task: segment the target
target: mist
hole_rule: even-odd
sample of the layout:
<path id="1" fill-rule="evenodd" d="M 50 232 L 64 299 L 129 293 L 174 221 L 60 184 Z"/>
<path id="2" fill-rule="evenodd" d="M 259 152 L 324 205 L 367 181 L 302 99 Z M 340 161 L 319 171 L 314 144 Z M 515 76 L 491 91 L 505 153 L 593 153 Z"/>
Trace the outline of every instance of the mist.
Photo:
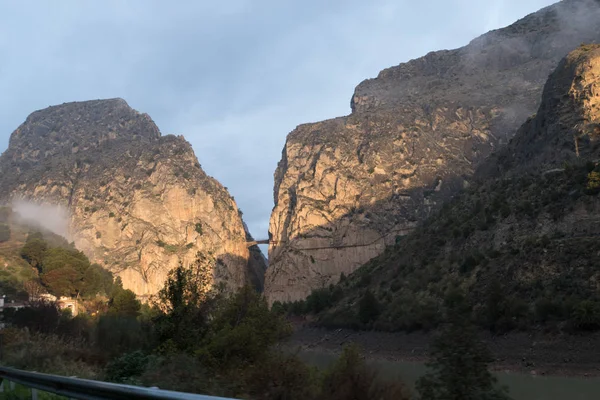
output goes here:
<path id="1" fill-rule="evenodd" d="M 68 211 L 64 207 L 57 205 L 40 203 L 21 199 L 12 201 L 12 208 L 15 213 L 18 214 L 19 222 L 34 227 L 38 227 L 64 237 L 70 241 L 69 226 L 70 219 Z"/>

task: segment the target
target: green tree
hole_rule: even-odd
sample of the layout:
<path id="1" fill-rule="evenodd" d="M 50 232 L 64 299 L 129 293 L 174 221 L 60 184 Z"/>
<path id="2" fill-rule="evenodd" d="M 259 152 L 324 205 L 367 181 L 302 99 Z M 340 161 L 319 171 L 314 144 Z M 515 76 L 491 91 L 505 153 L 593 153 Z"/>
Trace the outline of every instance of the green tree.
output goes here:
<path id="1" fill-rule="evenodd" d="M 154 304 L 156 308 L 162 311 L 154 320 L 156 324 L 159 337 L 162 343 L 173 343 L 178 350 L 190 351 L 197 347 L 199 342 L 206 332 L 208 317 L 217 300 L 217 293 L 212 290 L 213 278 L 214 259 L 198 251 L 195 263 L 188 267 L 184 267 L 181 263 L 176 269 L 170 271 L 164 286 L 159 292 Z"/>
<path id="2" fill-rule="evenodd" d="M 359 303 L 359 318 L 362 323 L 366 324 L 372 321 L 376 320 L 380 313 L 380 305 L 378 301 L 370 290 L 367 290 L 360 300 Z"/>
<path id="3" fill-rule="evenodd" d="M 234 295 L 227 299 L 222 301 L 214 314 L 214 318 L 210 324 L 210 329 L 205 338 L 202 352 L 213 365 L 220 369 L 227 369 L 236 366 L 243 366 L 252 364 L 266 355 L 270 347 L 278 341 L 291 333 L 291 328 L 281 315 L 269 308 L 265 298 L 249 286 L 245 286 Z"/>
<path id="4" fill-rule="evenodd" d="M 417 381 L 416 387 L 422 400 L 505 400 L 509 398 L 505 389 L 498 387 L 496 379 L 488 370 L 488 364 L 493 360 L 488 350 L 477 337 L 475 329 L 466 318 L 457 318 L 456 322 L 448 324 L 433 341 L 430 351 L 431 362 L 426 363 L 430 371 Z"/>
<path id="5" fill-rule="evenodd" d="M 98 294 L 102 294 L 107 295 L 111 294 L 113 286 L 113 276 L 111 272 L 103 268 L 98 264 L 91 264 L 85 271 L 83 275 L 82 290 L 83 295 L 92 297 Z"/>
<path id="6" fill-rule="evenodd" d="M 139 300 L 137 300 L 135 293 L 128 289 L 119 288 L 115 292 L 109 302 L 109 313 L 112 314 L 122 316 L 137 317 L 140 312 L 141 304 Z"/>
<path id="7" fill-rule="evenodd" d="M 31 266 L 41 269 L 41 265 L 45 254 L 48 248 L 47 242 L 40 238 L 33 237 L 30 235 L 27 240 L 20 252 L 21 257 L 27 261 Z"/>
<path id="8" fill-rule="evenodd" d="M 46 273 L 41 274 L 41 280 L 43 284 L 48 290 L 51 293 L 56 296 L 76 296 L 78 292 L 78 288 L 81 282 L 81 274 L 73 268 L 69 267 L 65 267 L 52 270 Z"/>

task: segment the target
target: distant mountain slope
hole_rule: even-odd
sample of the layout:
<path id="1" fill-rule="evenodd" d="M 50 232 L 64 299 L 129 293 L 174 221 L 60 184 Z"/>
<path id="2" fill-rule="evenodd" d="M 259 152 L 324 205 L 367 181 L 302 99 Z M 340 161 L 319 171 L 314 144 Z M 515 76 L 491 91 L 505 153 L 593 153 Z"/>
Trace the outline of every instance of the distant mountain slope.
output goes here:
<path id="1" fill-rule="evenodd" d="M 0 200 L 7 202 L 20 198 L 64 206 L 70 213 L 70 233 L 78 248 L 85 252 L 90 258 L 121 277 L 125 287 L 142 296 L 154 294 L 162 285 L 168 272 L 180 263 L 188 264 L 193 262 L 199 250 L 214 258 L 215 278 L 233 288 L 252 282 L 261 283 L 265 266 L 252 265 L 259 259 L 251 257 L 246 244 L 246 232 L 236 204 L 225 188 L 218 182 L 204 173 L 190 145 L 183 137 L 163 136 L 148 115 L 133 110 L 121 99 L 68 103 L 34 112 L 11 136 L 9 147 L 0 158 Z"/>
<path id="2" fill-rule="evenodd" d="M 481 324 L 492 329 L 508 329 L 519 326 L 528 328 L 533 324 L 555 322 L 581 329 L 600 329 L 600 45 L 587 45 L 578 48 L 561 61 L 546 83 L 538 112 L 523 125 L 509 144 L 483 164 L 472 187 L 463 191 L 429 218 L 423 225 L 359 269 L 336 288 L 320 293 L 335 304 L 321 315 L 321 323 L 330 326 L 371 326 L 385 330 L 415 329 L 436 326 L 459 293 L 466 296 Z M 364 298 L 374 295 L 372 313 L 366 312 Z"/>
<path id="3" fill-rule="evenodd" d="M 270 231 L 273 241 L 269 251 L 270 267 L 266 275 L 265 291 L 272 302 L 302 299 L 313 289 L 326 286 L 337 281 L 341 273 L 350 273 L 417 226 L 457 191 L 468 185 L 475 170 L 491 153 L 510 138 L 521 124 L 538 108 L 543 84 L 560 59 L 583 42 L 600 41 L 600 0 L 565 0 L 530 15 L 505 28 L 489 32 L 460 49 L 432 52 L 423 57 L 382 71 L 377 78 L 367 80 L 358 85 L 351 101 L 353 113 L 348 116 L 298 127 L 289 134 L 275 177 L 274 197 L 275 203 L 270 222 Z"/>

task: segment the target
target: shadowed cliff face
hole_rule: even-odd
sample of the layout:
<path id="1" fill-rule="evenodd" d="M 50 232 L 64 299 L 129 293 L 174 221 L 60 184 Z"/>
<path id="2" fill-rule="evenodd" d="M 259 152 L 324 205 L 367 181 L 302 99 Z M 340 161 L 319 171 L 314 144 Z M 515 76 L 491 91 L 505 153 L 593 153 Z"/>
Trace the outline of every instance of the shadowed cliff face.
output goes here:
<path id="1" fill-rule="evenodd" d="M 351 101 L 353 113 L 349 116 L 301 126 L 288 135 L 282 158 L 275 173 L 274 207 L 270 223 L 270 232 L 273 242 L 269 250 L 270 267 L 265 280 L 265 291 L 270 300 L 290 301 L 304 298 L 311 290 L 337 281 L 341 273 L 350 273 L 408 232 L 459 189 L 468 186 L 475 169 L 496 149 L 505 144 L 518 127 L 537 109 L 544 82 L 563 56 L 583 42 L 600 41 L 600 2 L 593 0 L 567 0 L 528 16 L 508 27 L 483 35 L 461 49 L 430 53 L 422 58 L 382 71 L 377 78 L 364 81 L 356 89 Z"/>
<path id="2" fill-rule="evenodd" d="M 194 262 L 198 250 L 215 258 L 215 279 L 234 289 L 250 281 L 261 284 L 260 272 L 264 267 L 254 265 L 246 244 L 246 232 L 236 204 L 223 186 L 203 172 L 189 143 L 181 137 L 162 136 L 150 117 L 132 109 L 121 99 L 62 104 L 33 113 L 11 136 L 9 148 L 0 158 L 0 188 L 5 201 L 19 198 L 42 203 L 63 205 L 68 209 L 70 217 L 70 235 L 77 247 L 86 253 L 91 259 L 121 276 L 124 286 L 142 296 L 151 295 L 161 288 L 169 270 L 181 263 L 188 264 Z"/>
<path id="3" fill-rule="evenodd" d="M 410 330 L 433 327 L 442 322 L 454 293 L 463 293 L 472 307 L 474 320 L 490 329 L 525 329 L 558 323 L 563 330 L 567 321 L 576 329 L 588 329 L 590 323 L 578 317 L 581 308 L 599 301 L 598 291 L 600 244 L 600 44 L 579 46 L 562 60 L 545 85 L 537 113 L 522 125 L 509 144 L 482 163 L 473 186 L 455 196 L 410 234 L 367 263 L 334 289 L 340 293 L 332 306 L 321 315 L 320 322 L 330 327 L 359 326 L 358 302 L 368 290 L 379 300 L 381 314 L 368 327 L 383 330 Z"/>

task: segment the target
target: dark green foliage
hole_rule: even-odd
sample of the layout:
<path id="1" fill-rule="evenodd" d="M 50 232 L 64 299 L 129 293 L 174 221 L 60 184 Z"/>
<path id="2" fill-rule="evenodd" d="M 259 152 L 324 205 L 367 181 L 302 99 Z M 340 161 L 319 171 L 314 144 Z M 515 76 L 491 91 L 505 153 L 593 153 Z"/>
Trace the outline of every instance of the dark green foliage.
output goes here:
<path id="1" fill-rule="evenodd" d="M 493 360 L 488 350 L 478 338 L 473 327 L 464 319 L 459 319 L 445 327 L 432 343 L 430 351 L 431 360 L 427 364 L 429 371 L 426 375 L 418 380 L 416 386 L 422 400 L 501 400 L 509 398 L 505 389 L 497 387 L 496 378 L 488 371 L 488 364 Z"/>
<path id="2" fill-rule="evenodd" d="M 572 320 L 575 326 L 576 327 L 583 330 L 594 330 L 600 328 L 600 303 L 590 300 L 583 300 L 577 304 L 574 308 L 572 312 Z"/>
<path id="3" fill-rule="evenodd" d="M 324 375 L 321 392 L 318 398 L 324 400 L 344 400 L 348 399 L 363 400 L 379 399 L 382 400 L 396 400 L 409 399 L 409 393 L 405 386 L 399 382 L 385 382 L 380 380 L 377 375 L 376 371 L 369 367 L 361 355 L 357 347 L 353 346 L 348 346 L 343 349 L 342 355 Z"/>
<path id="4" fill-rule="evenodd" d="M 376 298 L 370 290 L 367 290 L 360 300 L 359 305 L 359 318 L 362 323 L 366 324 L 375 320 L 379 316 L 380 312 L 380 305 Z"/>
<path id="5" fill-rule="evenodd" d="M 20 253 L 23 258 L 32 266 L 41 269 L 41 264 L 45 253 L 48 248 L 48 245 L 45 240 L 41 237 L 37 235 L 29 235 L 27 240 Z"/>
<path id="6" fill-rule="evenodd" d="M 18 327 L 27 328 L 35 332 L 46 333 L 46 334 L 55 333 L 58 328 L 61 318 L 61 311 L 55 303 L 45 302 L 40 302 L 32 305 L 32 306 L 19 309 L 6 309 L 4 313 L 4 317 L 6 321 L 11 323 Z"/>
<path id="7" fill-rule="evenodd" d="M 188 350 L 196 346 L 206 332 L 206 322 L 216 303 L 218 295 L 210 290 L 213 279 L 212 267 L 215 261 L 210 257 L 199 252 L 195 263 L 187 268 L 181 264 L 175 269 L 170 271 L 163 288 L 159 291 L 157 307 L 163 311 L 155 320 L 161 342 L 171 341 L 180 350 Z"/>
<path id="8" fill-rule="evenodd" d="M 140 376 L 145 371 L 147 366 L 150 361 L 150 357 L 139 350 L 134 352 L 124 354 L 110 362 L 106 367 L 106 380 L 110 382 L 123 383 L 130 383 L 131 378 Z"/>
<path id="9" fill-rule="evenodd" d="M 83 284 L 82 282 L 81 295 L 92 297 L 98 294 L 105 295 L 109 295 L 113 288 L 113 276 L 111 272 L 106 270 L 97 264 L 91 264 L 85 271 L 82 278 Z"/>
<path id="10" fill-rule="evenodd" d="M 491 179 L 477 183 L 451 200 L 413 232 L 364 265 L 337 285 L 343 294 L 318 314 L 317 323 L 328 327 L 360 327 L 391 331 L 435 328 L 449 313 L 443 298 L 450 287 L 460 287 L 474 312 L 474 322 L 498 334 L 515 329 L 529 330 L 545 324 L 557 329 L 594 330 L 600 328 L 593 320 L 593 307 L 588 304 L 575 313 L 576 305 L 587 300 L 600 304 L 600 297 L 589 283 L 597 280 L 597 256 L 600 251 L 597 225 L 584 219 L 574 226 L 569 221 L 553 225 L 557 230 L 540 232 L 539 227 L 558 222 L 578 208 L 592 214 L 600 208 L 600 199 L 595 195 L 586 195 L 590 172 L 599 170 L 595 165 L 572 165 L 563 172 L 514 176 L 509 179 Z M 365 288 L 370 290 L 379 303 L 380 313 L 367 324 L 368 317 L 361 317 L 359 308 Z M 301 310 L 300 303 L 287 308 Z M 543 299 L 551 299 L 551 305 Z"/>
<path id="11" fill-rule="evenodd" d="M 249 286 L 246 286 L 219 306 L 210 325 L 210 329 L 204 339 L 205 345 L 202 351 L 214 366 L 220 369 L 226 366 L 241 365 L 249 365 L 257 361 L 274 343 L 290 334 L 290 328 L 281 316 L 270 310 L 266 301 L 262 296 Z"/>
<path id="12" fill-rule="evenodd" d="M 37 232 L 29 235 L 27 240 L 20 252 L 21 256 L 33 267 L 38 269 L 41 282 L 49 293 L 59 296 L 94 296 L 98 294 L 109 295 L 113 287 L 113 274 L 96 264 L 90 264 L 89 259 L 82 253 L 64 241 L 52 240 L 52 246 L 47 242 L 41 233 Z"/>
<path id="13" fill-rule="evenodd" d="M 62 248 L 50 248 L 44 253 L 41 265 L 40 279 L 49 292 L 57 296 L 75 296 L 80 293 L 83 287 L 83 277 L 90 265 L 89 261 L 85 255 L 79 251 Z"/>
<path id="14" fill-rule="evenodd" d="M 5 224 L 1 223 L 3 224 L 0 224 L 0 243 L 3 242 L 10 240 L 11 236 L 11 231 L 9 225 Z"/>
<path id="15" fill-rule="evenodd" d="M 93 331 L 93 345 L 102 350 L 103 354 L 115 355 L 138 350 L 143 350 L 148 348 L 155 344 L 154 330 L 151 325 L 136 318 L 127 316 L 113 315 L 102 315 L 98 319 Z"/>
<path id="16" fill-rule="evenodd" d="M 209 393 L 215 396 L 221 396 L 232 395 L 231 386 L 233 386 L 229 380 L 225 381 L 214 376 L 195 356 L 179 353 L 161 357 L 149 357 L 149 361 L 142 375 L 134 379 L 147 387 L 156 386 L 165 390 L 172 390 L 184 392 L 205 394 Z"/>
<path id="17" fill-rule="evenodd" d="M 199 222 L 195 224 L 195 231 L 200 235 L 204 234 L 203 233 L 203 230 L 202 223 Z"/>
<path id="18" fill-rule="evenodd" d="M 112 296 L 109 302 L 109 314 L 121 316 L 135 317 L 139 316 L 141 305 L 140 301 L 136 299 L 136 295 L 129 289 L 125 290 L 118 286 L 113 292 Z"/>
<path id="19" fill-rule="evenodd" d="M 262 399 L 310 400 L 316 398 L 319 388 L 317 387 L 316 372 L 309 368 L 295 356 L 283 354 L 274 353 L 263 359 L 258 363 L 249 368 L 244 377 L 245 385 L 251 398 Z"/>

